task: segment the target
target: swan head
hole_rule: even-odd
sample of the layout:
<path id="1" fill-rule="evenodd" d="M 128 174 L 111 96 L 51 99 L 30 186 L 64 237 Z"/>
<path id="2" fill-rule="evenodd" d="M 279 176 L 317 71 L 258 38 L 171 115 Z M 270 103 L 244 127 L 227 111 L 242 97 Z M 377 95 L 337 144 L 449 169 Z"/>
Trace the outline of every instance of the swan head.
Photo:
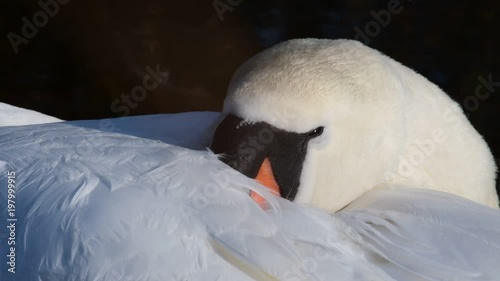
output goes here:
<path id="1" fill-rule="evenodd" d="M 394 61 L 356 41 L 345 40 L 298 39 L 285 42 L 266 50 L 247 61 L 235 73 L 229 86 L 223 109 L 226 116 L 217 129 L 211 147 L 214 152 L 222 154 L 222 160 L 249 177 L 256 178 L 285 198 L 297 202 L 309 204 L 331 211 L 337 211 L 368 190 L 387 181 L 386 175 L 397 163 L 397 157 L 403 148 L 405 129 L 402 121 L 405 115 L 402 109 L 402 95 L 398 94 L 403 87 L 390 66 Z"/>

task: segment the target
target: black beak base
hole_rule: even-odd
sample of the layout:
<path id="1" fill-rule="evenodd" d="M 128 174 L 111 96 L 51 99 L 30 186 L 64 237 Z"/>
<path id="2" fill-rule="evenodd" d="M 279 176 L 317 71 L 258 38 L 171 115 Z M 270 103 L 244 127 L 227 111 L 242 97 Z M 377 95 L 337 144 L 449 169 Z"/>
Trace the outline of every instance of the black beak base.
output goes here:
<path id="1" fill-rule="evenodd" d="M 268 158 L 271 164 L 274 176 L 280 188 L 280 194 L 287 199 L 293 201 L 298 191 L 303 164 L 307 151 L 307 145 L 310 138 L 318 134 L 318 128 L 310 132 L 304 133 L 294 133 L 279 129 L 265 122 L 249 123 L 238 117 L 230 114 L 225 117 L 216 130 L 210 147 L 213 152 L 221 155 L 219 159 L 250 178 L 255 178 L 264 160 Z"/>

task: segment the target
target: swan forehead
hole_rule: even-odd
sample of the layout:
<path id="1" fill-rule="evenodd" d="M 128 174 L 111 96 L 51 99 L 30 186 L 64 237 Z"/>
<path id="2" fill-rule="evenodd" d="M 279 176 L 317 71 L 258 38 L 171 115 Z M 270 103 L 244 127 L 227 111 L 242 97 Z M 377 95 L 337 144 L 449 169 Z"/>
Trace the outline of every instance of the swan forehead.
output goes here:
<path id="1" fill-rule="evenodd" d="M 241 66 L 235 74 L 230 84 L 224 107 L 225 113 L 232 113 L 250 121 L 264 121 L 274 125 L 278 128 L 303 132 L 330 120 L 332 112 L 337 108 L 344 108 L 351 105 L 355 102 L 367 102 L 373 99 L 370 90 L 376 88 L 384 88 L 386 84 L 383 78 L 385 72 L 380 54 L 368 48 L 357 42 L 349 40 L 330 40 L 302 39 L 285 42 L 263 52 L 254 57 Z"/>

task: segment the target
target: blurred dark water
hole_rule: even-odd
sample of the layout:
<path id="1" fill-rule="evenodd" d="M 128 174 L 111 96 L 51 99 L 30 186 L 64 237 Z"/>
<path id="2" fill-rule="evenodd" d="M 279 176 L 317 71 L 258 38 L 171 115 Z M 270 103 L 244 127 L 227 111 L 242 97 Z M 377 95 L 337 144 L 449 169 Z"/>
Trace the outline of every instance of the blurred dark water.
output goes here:
<path id="1" fill-rule="evenodd" d="M 15 53 L 8 36 L 10 32 L 22 36 L 23 16 L 32 21 L 34 14 L 42 9 L 37 1 L 20 0 L 5 2 L 0 15 L 0 28 L 4 37 L 0 44 L 0 101 L 36 110 L 65 119 L 88 119 L 129 115 L 204 110 L 220 110 L 227 86 L 233 72 L 241 63 L 260 50 L 287 39 L 305 37 L 330 38 L 355 38 L 357 28 L 372 36 L 360 40 L 414 69 L 438 85 L 463 106 L 473 124 L 488 141 L 496 157 L 500 157 L 500 132 L 499 128 L 500 86 L 490 87 L 488 93 L 477 99 L 475 92 L 482 79 L 500 81 L 500 36 L 498 28 L 500 2 L 483 0 L 471 1 L 432 0 L 398 1 L 361 0 L 323 1 L 261 0 L 169 1 L 152 0 L 140 1 L 94 1 L 66 0 L 66 4 L 58 4 L 58 9 L 28 42 L 17 45 L 19 52 Z M 136 86 L 142 86 L 147 66 L 168 72 L 168 78 L 123 110 L 122 94 L 130 94 Z M 399 12 L 386 19 L 379 12 L 397 3 Z M 377 19 L 373 12 L 382 17 L 379 27 L 366 31 L 367 24 Z"/>

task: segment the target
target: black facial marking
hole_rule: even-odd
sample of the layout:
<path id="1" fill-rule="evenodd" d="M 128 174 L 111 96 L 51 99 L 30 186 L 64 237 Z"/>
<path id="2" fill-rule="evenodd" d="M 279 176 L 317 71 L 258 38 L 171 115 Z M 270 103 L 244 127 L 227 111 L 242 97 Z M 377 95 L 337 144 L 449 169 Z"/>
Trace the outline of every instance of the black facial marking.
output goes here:
<path id="1" fill-rule="evenodd" d="M 256 177 L 261 165 L 265 158 L 269 158 L 276 181 L 280 187 L 280 192 L 283 197 L 289 200 L 294 200 L 300 184 L 300 178 L 309 140 L 322 134 L 324 127 L 319 127 L 306 133 L 295 133 L 282 130 L 263 122 L 249 124 L 245 124 L 242 118 L 232 115 L 228 115 L 219 125 L 215 133 L 211 146 L 212 151 L 217 154 L 223 154 L 222 161 L 249 177 L 254 178 Z"/>

